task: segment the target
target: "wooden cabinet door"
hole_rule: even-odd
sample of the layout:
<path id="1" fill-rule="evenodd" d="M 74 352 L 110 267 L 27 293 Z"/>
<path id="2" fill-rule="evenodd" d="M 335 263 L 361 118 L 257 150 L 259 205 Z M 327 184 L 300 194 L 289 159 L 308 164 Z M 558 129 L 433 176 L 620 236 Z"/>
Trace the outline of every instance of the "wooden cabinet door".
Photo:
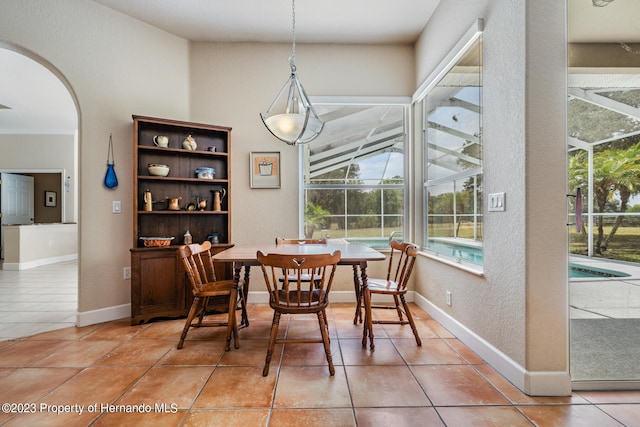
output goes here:
<path id="1" fill-rule="evenodd" d="M 185 286 L 183 269 L 176 255 L 176 247 L 171 248 L 137 249 L 131 249 L 132 278 L 131 285 L 132 324 L 142 323 L 156 317 L 175 317 L 186 316 L 188 309 L 185 303 Z"/>

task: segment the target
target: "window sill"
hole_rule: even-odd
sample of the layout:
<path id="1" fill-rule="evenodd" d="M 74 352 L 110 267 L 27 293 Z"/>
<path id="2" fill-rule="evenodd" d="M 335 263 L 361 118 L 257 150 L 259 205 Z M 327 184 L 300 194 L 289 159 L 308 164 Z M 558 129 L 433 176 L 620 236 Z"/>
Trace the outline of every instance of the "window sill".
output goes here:
<path id="1" fill-rule="evenodd" d="M 483 267 L 472 263 L 443 255 L 430 252 L 426 251 L 419 251 L 419 255 L 429 258 L 447 265 L 481 277 L 484 277 Z"/>

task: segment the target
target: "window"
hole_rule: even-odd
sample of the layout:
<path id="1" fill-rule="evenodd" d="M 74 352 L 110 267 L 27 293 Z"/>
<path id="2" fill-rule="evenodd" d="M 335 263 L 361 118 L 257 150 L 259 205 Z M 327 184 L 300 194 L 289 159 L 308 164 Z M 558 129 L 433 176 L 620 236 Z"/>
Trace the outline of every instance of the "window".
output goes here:
<path id="1" fill-rule="evenodd" d="M 451 257 L 458 262 L 464 261 L 482 265 L 483 260 L 482 245 L 483 236 L 482 195 L 482 38 L 478 35 L 466 50 L 461 51 L 450 67 L 443 68 L 442 77 L 433 84 L 422 99 L 424 167 L 424 200 L 425 222 L 424 249 L 440 256 Z"/>
<path id="2" fill-rule="evenodd" d="M 302 206 L 304 210 L 303 232 L 306 238 L 321 237 L 340 238 L 377 247 L 388 247 L 391 236 L 401 239 L 404 231 L 405 217 L 405 147 L 407 135 L 406 125 L 408 110 L 408 104 L 335 104 L 331 105 L 315 104 L 316 111 L 325 122 L 324 130 L 317 139 L 303 146 L 302 154 L 303 160 Z"/>

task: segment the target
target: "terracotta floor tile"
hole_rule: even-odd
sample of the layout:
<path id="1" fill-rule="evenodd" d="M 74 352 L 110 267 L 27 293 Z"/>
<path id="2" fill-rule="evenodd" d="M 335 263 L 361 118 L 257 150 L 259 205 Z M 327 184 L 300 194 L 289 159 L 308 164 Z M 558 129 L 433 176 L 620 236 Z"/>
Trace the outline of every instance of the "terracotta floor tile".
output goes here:
<path id="1" fill-rule="evenodd" d="M 29 340 L 68 340 L 81 339 L 98 329 L 103 325 L 101 324 L 82 327 L 75 327 L 59 329 L 52 331 L 45 332 L 34 335 L 25 339 Z"/>
<path id="2" fill-rule="evenodd" d="M 608 404 L 604 405 L 598 405 L 597 407 L 611 416 L 624 425 L 629 426 L 640 423 L 640 404 Z"/>
<path id="3" fill-rule="evenodd" d="M 299 316 L 292 318 L 291 320 L 286 335 L 286 339 L 321 339 L 321 333 L 319 323 L 317 318 L 313 319 L 300 320 Z M 335 336 L 335 323 L 330 330 L 330 336 L 331 338 Z"/>
<path id="4" fill-rule="evenodd" d="M 85 427 L 91 424 L 100 414 L 93 413 L 85 411 L 81 414 L 74 412 L 66 413 L 46 412 L 39 409 L 37 413 L 18 414 L 11 418 L 3 427 L 45 426 L 50 427 Z"/>
<path id="5" fill-rule="evenodd" d="M 265 409 L 245 409 L 235 410 L 231 409 L 217 410 L 190 410 L 180 427 L 266 427 L 269 419 L 270 411 Z"/>
<path id="6" fill-rule="evenodd" d="M 390 339 L 380 339 L 376 341 L 375 351 L 370 351 L 368 347 L 362 347 L 362 343 L 361 339 L 341 339 L 340 344 L 343 360 L 345 365 L 402 365 L 406 364 Z"/>
<path id="7" fill-rule="evenodd" d="M 133 413 L 113 412 L 103 413 L 91 427 L 131 426 L 144 427 L 175 427 L 180 426 L 181 421 L 185 416 L 185 411 L 180 410 L 176 412 L 166 412 L 156 411 L 152 405 L 152 412 L 140 413 Z"/>
<path id="8" fill-rule="evenodd" d="M 152 366 L 156 363 L 176 345 L 162 340 L 127 340 L 93 364 L 93 366 Z"/>
<path id="9" fill-rule="evenodd" d="M 176 345 L 177 345 L 179 339 L 183 329 L 185 321 L 185 319 L 175 319 L 177 320 L 159 321 L 152 322 L 148 324 L 133 337 L 133 339 L 161 339 L 174 340 Z"/>
<path id="10" fill-rule="evenodd" d="M 282 362 L 282 366 L 328 366 L 324 345 L 321 343 L 286 343 L 284 346 L 284 352 Z M 340 346 L 337 339 L 331 339 L 330 346 L 332 358 L 334 366 L 342 365 L 342 359 L 340 350 Z"/>
<path id="11" fill-rule="evenodd" d="M 250 326 L 246 328 L 239 329 L 239 338 L 242 343 L 245 340 L 268 340 L 270 336 L 270 332 L 272 323 L 272 320 L 256 320 L 250 321 Z M 281 338 L 285 336 L 286 331 L 286 327 L 280 327 L 279 328 L 278 333 L 278 337 Z"/>
<path id="12" fill-rule="evenodd" d="M 157 367 L 151 369 L 118 400 L 115 404 L 130 405 L 147 404 L 152 405 L 165 403 L 177 405 L 178 409 L 189 409 L 214 369 L 209 367 Z"/>
<path id="13" fill-rule="evenodd" d="M 338 408 L 351 407 L 351 402 L 345 374 L 342 367 L 336 366 L 335 376 L 330 376 L 327 366 L 321 367 L 281 367 L 279 375 L 274 404 L 273 408 Z M 270 372 L 270 376 L 275 374 L 276 370 L 274 369 Z"/>
<path id="14" fill-rule="evenodd" d="M 329 309 L 328 316 L 334 320 L 353 320 L 355 312 L 355 308 L 354 304 L 336 303 L 331 303 Z"/>
<path id="15" fill-rule="evenodd" d="M 356 426 L 353 411 L 350 409 L 283 409 L 280 410 L 276 409 L 271 413 L 270 427 L 297 427 L 301 426 L 316 427 L 339 426 L 341 427 Z"/>
<path id="16" fill-rule="evenodd" d="M 541 426 L 558 427 L 582 427 L 587 426 L 610 427 L 620 427 L 623 425 L 596 407 L 591 405 L 549 405 L 547 406 L 520 406 L 519 409 L 530 419 L 537 425 Z"/>
<path id="17" fill-rule="evenodd" d="M 386 408 L 356 408 L 356 416 L 358 427 L 370 427 L 383 426 L 404 427 L 427 426 L 431 427 L 444 426 L 439 416 L 434 408 L 430 407 L 417 408 L 405 407 L 401 408 L 391 407 Z"/>
<path id="18" fill-rule="evenodd" d="M 113 367 L 111 368 L 88 368 L 76 375 L 39 401 L 39 403 L 43 403 L 53 405 L 72 405 L 77 404 L 86 407 L 90 405 L 108 403 L 112 403 L 118 398 L 147 371 L 145 367 Z"/>
<path id="19" fill-rule="evenodd" d="M 83 339 L 94 340 L 103 340 L 124 339 L 131 338 L 147 327 L 147 325 L 143 325 L 131 326 L 131 319 L 124 319 L 111 322 L 102 325 L 94 331 L 86 335 Z"/>
<path id="20" fill-rule="evenodd" d="M 352 320 L 336 320 L 335 322 L 337 334 L 338 338 L 362 338 L 363 332 L 363 324 L 361 323 L 354 325 Z M 374 325 L 374 338 L 387 338 L 387 336 L 382 325 Z"/>
<path id="21" fill-rule="evenodd" d="M 57 349 L 46 356 L 39 359 L 32 364 L 32 366 L 59 367 L 82 367 L 91 365 L 103 357 L 117 347 L 121 341 L 114 340 L 104 341 L 98 340 L 94 341 L 90 340 L 69 341 L 62 347 Z"/>
<path id="22" fill-rule="evenodd" d="M 506 426 L 515 427 L 531 427 L 532 425 L 528 419 L 511 406 L 474 406 L 470 407 L 447 407 L 437 408 L 438 412 L 444 421 L 447 427 L 465 427 L 472 426 L 495 427 L 502 427 Z M 537 424 L 540 426 L 550 426 L 547 424 Z"/>
<path id="23" fill-rule="evenodd" d="M 640 403 L 640 390 L 631 390 L 629 391 L 620 391 L 602 392 L 598 391 L 582 392 L 576 393 L 590 402 L 598 404 L 601 403 Z"/>
<path id="24" fill-rule="evenodd" d="M 267 304 L 256 305 L 249 310 L 248 316 L 250 322 L 253 320 L 267 320 L 272 321 L 273 317 L 274 310 Z"/>
<path id="25" fill-rule="evenodd" d="M 265 362 L 268 346 L 269 344 L 267 340 L 246 340 L 241 342 L 241 348 L 237 350 L 233 349 L 228 352 L 224 352 L 219 362 L 219 366 L 244 366 L 263 367 Z M 272 363 L 275 367 L 279 363 L 282 349 L 282 344 L 276 344 L 274 348 L 274 352 L 272 356 Z"/>
<path id="26" fill-rule="evenodd" d="M 410 325 L 383 324 L 382 326 L 387 336 L 391 338 L 410 338 L 416 340 Z M 417 329 L 419 337 L 423 340 L 433 338 L 438 338 L 438 336 L 429 325 L 426 320 L 415 320 L 416 329 Z"/>
<path id="27" fill-rule="evenodd" d="M 423 319 L 421 320 L 431 319 L 431 317 L 423 310 L 416 304 L 414 302 L 410 302 L 409 305 L 411 311 L 414 317 L 414 319 Z"/>
<path id="28" fill-rule="evenodd" d="M 457 406 L 468 405 L 504 405 L 509 403 L 496 389 L 473 369 L 466 365 L 419 365 L 410 367 L 427 393 L 434 406 L 440 406 L 453 405 Z"/>
<path id="29" fill-rule="evenodd" d="M 393 342 L 408 365 L 433 364 L 463 364 L 464 361 L 457 352 L 452 349 L 443 339 L 435 338 L 422 340 L 422 346 L 417 346 L 414 339 L 407 338 L 405 339 L 394 339 Z"/>
<path id="30" fill-rule="evenodd" d="M 159 320 L 132 327 L 128 318 L 82 328 L 69 327 L 23 339 L 0 342 L 0 402 L 30 402 L 47 405 L 77 404 L 86 406 L 83 413 L 54 414 L 46 411 L 33 414 L 0 413 L 2 427 L 38 425 L 70 427 L 125 425 L 146 426 L 307 426 L 461 426 L 478 425 L 603 426 L 636 425 L 640 415 L 640 391 L 576 392 L 567 397 L 527 396 L 423 311 L 411 305 L 424 344 L 419 348 L 408 326 L 375 325 L 375 352 L 361 346 L 363 326 L 353 324 L 354 304 L 331 304 L 327 311 L 336 376 L 330 376 L 322 344 L 277 344 L 268 377 L 262 376 L 273 312 L 267 304 L 249 304 L 251 326 L 240 329 L 240 348 L 224 351 L 226 328 L 191 329 L 182 350 L 176 348 L 185 319 Z M 320 336 L 318 322 L 314 315 L 282 317 L 279 338 Z M 145 414 L 108 411 L 89 412 L 89 404 L 109 404 L 145 407 Z M 383 316 L 394 316 L 393 310 Z"/>
<path id="31" fill-rule="evenodd" d="M 262 377 L 262 367 L 220 367 L 215 370 L 192 407 L 197 408 L 270 408 L 272 404 L 276 381 L 276 375 Z"/>
<path id="32" fill-rule="evenodd" d="M 426 320 L 427 325 L 440 337 L 443 338 L 457 338 L 452 334 L 445 328 L 436 321 L 434 320 Z"/>
<path id="33" fill-rule="evenodd" d="M 178 350 L 175 344 L 171 345 L 165 354 L 158 363 L 160 365 L 169 365 L 178 366 L 176 365 L 191 366 L 197 365 L 204 366 L 214 366 L 218 363 L 225 353 L 225 341 L 205 341 L 191 340 L 185 342 L 183 348 Z M 232 343 L 230 352 L 237 352 Z"/>
<path id="34" fill-rule="evenodd" d="M 473 365 L 480 364 L 485 364 L 486 362 L 480 357 L 465 345 L 457 339 L 444 338 L 445 342 L 450 346 L 463 358 L 465 362 Z"/>
<path id="35" fill-rule="evenodd" d="M 69 368 L 21 368 L 13 371 L 0 380 L 0 402 L 11 402 L 34 403 L 67 381 L 72 377 L 78 373 L 81 369 Z"/>
<path id="36" fill-rule="evenodd" d="M 42 358 L 58 350 L 66 347 L 66 342 L 36 341 L 18 341 L 9 346 L 0 349 L 0 366 L 5 367 L 21 367 L 28 366 Z"/>
<path id="37" fill-rule="evenodd" d="M 407 366 L 346 366 L 345 368 L 354 407 L 369 407 L 392 406 L 396 407 L 411 406 L 432 406 L 410 370 Z"/>
<path id="38" fill-rule="evenodd" d="M 584 398 L 574 393 L 570 396 L 529 396 L 521 391 L 496 371 L 490 365 L 474 365 L 474 367 L 495 387 L 514 404 L 584 404 L 588 403 Z"/>

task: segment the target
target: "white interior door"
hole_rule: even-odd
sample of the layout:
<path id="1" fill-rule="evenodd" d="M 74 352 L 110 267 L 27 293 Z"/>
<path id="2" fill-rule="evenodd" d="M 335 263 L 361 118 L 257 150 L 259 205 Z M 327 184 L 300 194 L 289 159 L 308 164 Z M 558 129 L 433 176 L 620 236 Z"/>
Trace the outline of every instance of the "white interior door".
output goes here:
<path id="1" fill-rule="evenodd" d="M 7 173 L 0 173 L 0 210 L 1 224 L 33 224 L 34 220 L 34 177 Z M 4 237 L 0 226 L 0 258 L 4 258 Z"/>

